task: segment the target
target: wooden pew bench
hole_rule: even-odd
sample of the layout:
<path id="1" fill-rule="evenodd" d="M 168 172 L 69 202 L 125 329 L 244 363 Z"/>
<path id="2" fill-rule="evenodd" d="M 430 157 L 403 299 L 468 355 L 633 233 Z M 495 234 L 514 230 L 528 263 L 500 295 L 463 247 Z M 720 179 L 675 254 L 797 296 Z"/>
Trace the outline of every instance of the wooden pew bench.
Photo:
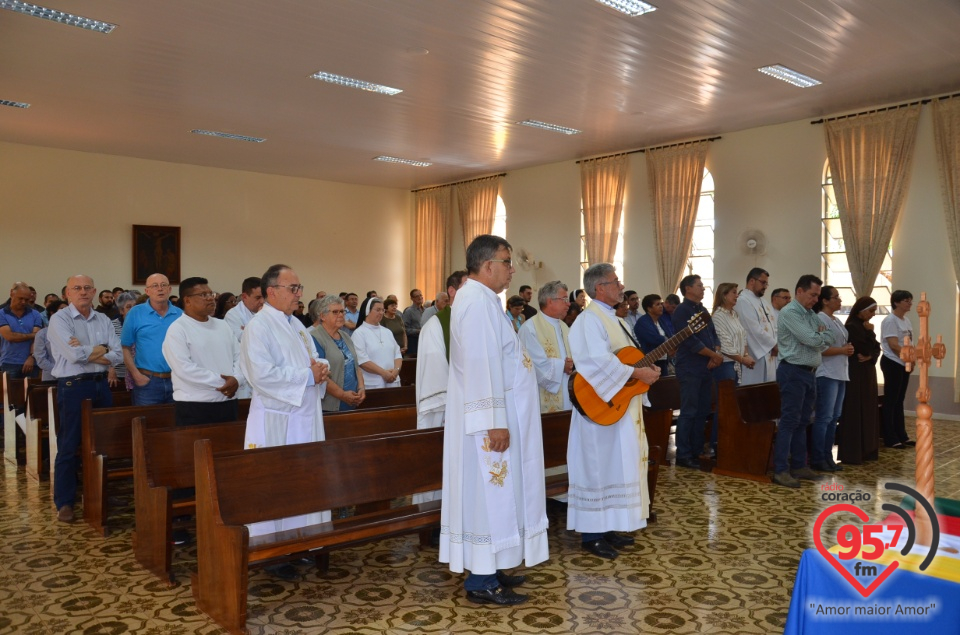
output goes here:
<path id="1" fill-rule="evenodd" d="M 780 415 L 780 395 L 777 383 L 773 382 L 737 387 L 732 380 L 719 381 L 719 427 L 717 459 L 713 472 L 718 474 L 748 479 L 766 483 L 772 482 L 768 472 L 776 431 L 776 421 Z"/>
<path id="2" fill-rule="evenodd" d="M 667 465 L 670 431 L 674 423 L 674 412 L 680 408 L 680 398 L 679 383 L 676 376 L 666 376 L 655 382 L 647 393 L 651 406 L 643 408 L 644 426 L 648 442 L 648 490 L 650 498 L 650 521 L 655 523 L 657 515 L 653 508 L 658 477 L 660 467 Z"/>
<path id="3" fill-rule="evenodd" d="M 83 510 L 84 520 L 104 537 L 109 533 L 107 521 L 109 511 L 107 488 L 109 482 L 132 477 L 133 471 L 131 460 L 133 456 L 132 433 L 132 420 L 137 417 L 146 417 L 148 427 L 169 427 L 175 424 L 174 404 L 143 406 L 130 406 L 94 409 L 90 400 L 84 400 L 81 410 L 82 440 L 81 444 L 83 477 Z M 244 419 L 249 409 L 250 400 L 240 400 L 238 405 L 239 415 Z"/>
<path id="4" fill-rule="evenodd" d="M 23 414 L 26 406 L 26 391 L 27 379 L 13 379 L 7 372 L 2 373 L 3 408 L 4 446 L 3 454 L 5 460 L 15 465 L 21 465 L 24 461 L 18 450 L 18 446 L 24 446 L 24 435 L 16 421 L 17 414 Z"/>
<path id="5" fill-rule="evenodd" d="M 194 443 L 202 438 L 210 440 L 214 453 L 243 449 L 246 421 L 196 426 L 157 428 L 149 425 L 145 417 L 140 416 L 133 421 L 133 461 L 136 529 L 133 536 L 134 553 L 138 562 L 163 580 L 172 583 L 172 529 L 174 516 L 195 513 L 195 498 L 173 500 L 173 489 L 194 488 Z M 325 436 L 330 440 L 402 431 L 416 430 L 416 409 L 410 406 L 396 409 L 361 410 L 326 414 L 324 418 Z M 382 508 L 389 509 L 388 500 Z"/>
<path id="6" fill-rule="evenodd" d="M 373 389 L 366 391 L 366 398 L 358 408 L 359 409 L 385 408 L 389 407 L 412 406 L 416 405 L 416 395 L 414 385 L 405 386 Z"/>
<path id="7" fill-rule="evenodd" d="M 52 476 L 52 469 L 45 471 L 43 467 L 45 443 L 48 433 L 48 405 L 47 394 L 50 388 L 56 386 L 56 382 L 43 382 L 31 380 L 26 389 L 26 474 L 35 480 L 46 480 L 48 475 Z"/>
<path id="8" fill-rule="evenodd" d="M 210 440 L 196 441 L 195 450 L 198 573 L 193 576 L 192 590 L 199 608 L 232 633 L 244 632 L 246 624 L 249 566 L 287 555 L 319 548 L 341 547 L 434 528 L 440 522 L 440 501 L 378 511 L 289 531 L 250 538 L 246 524 L 397 498 L 441 488 L 442 472 L 443 429 L 423 430 L 214 454 Z"/>

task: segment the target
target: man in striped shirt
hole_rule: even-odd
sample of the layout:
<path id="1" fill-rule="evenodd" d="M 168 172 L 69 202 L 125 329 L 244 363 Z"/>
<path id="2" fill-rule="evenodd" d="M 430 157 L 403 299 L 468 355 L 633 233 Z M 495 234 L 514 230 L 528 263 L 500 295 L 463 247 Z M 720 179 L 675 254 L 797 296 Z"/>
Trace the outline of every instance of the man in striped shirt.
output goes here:
<path id="1" fill-rule="evenodd" d="M 816 480 L 820 478 L 807 464 L 806 429 L 811 423 L 816 397 L 816 371 L 821 362 L 821 353 L 834 343 L 834 336 L 812 310 L 820 294 L 822 280 L 811 274 L 800 276 L 796 286 L 794 299 L 779 312 L 777 344 L 780 358 L 777 375 L 781 399 L 781 417 L 778 424 L 774 450 L 774 482 L 785 487 L 800 488 L 799 479 Z"/>

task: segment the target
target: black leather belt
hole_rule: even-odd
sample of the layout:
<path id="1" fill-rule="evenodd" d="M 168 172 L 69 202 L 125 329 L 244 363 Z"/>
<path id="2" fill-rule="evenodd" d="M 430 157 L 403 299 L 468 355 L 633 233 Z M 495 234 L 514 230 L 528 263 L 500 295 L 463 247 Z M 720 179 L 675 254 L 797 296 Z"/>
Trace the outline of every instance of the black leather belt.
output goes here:
<path id="1" fill-rule="evenodd" d="M 87 373 L 69 377 L 59 378 L 59 381 L 68 382 L 81 382 L 105 380 L 107 377 L 107 373 Z"/>

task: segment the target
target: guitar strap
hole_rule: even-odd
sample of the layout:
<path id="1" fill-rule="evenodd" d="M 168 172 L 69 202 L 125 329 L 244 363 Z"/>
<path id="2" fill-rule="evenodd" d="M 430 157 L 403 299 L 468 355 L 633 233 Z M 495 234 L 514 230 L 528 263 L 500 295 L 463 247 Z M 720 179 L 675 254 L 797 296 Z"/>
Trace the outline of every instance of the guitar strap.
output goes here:
<path id="1" fill-rule="evenodd" d="M 631 341 L 636 348 L 640 349 L 641 347 L 635 337 L 626 326 L 623 321 L 623 320 L 618 318 L 618 321 L 621 327 L 627 335 L 629 340 Z"/>

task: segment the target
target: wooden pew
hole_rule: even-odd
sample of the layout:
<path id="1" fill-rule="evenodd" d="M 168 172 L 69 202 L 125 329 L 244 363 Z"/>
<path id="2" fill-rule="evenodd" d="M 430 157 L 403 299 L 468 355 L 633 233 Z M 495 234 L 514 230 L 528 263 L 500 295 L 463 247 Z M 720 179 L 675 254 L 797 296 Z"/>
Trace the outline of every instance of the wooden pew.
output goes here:
<path id="1" fill-rule="evenodd" d="M 650 520 L 655 523 L 657 515 L 653 509 L 653 505 L 660 466 L 666 466 L 669 444 L 670 430 L 674 422 L 674 412 L 680 408 L 680 396 L 679 383 L 676 376 L 666 376 L 655 382 L 647 393 L 651 406 L 643 408 L 644 427 L 647 435 L 649 456 L 648 477 L 648 488 L 650 499 Z"/>
<path id="2" fill-rule="evenodd" d="M 544 457 L 544 469 L 550 469 L 567 465 L 567 449 L 571 416 L 571 411 L 567 410 L 541 414 L 542 433 Z M 568 473 L 546 476 L 546 496 L 551 497 L 568 492 Z"/>
<path id="3" fill-rule="evenodd" d="M 443 428 L 214 454 L 210 440 L 196 441 L 195 452 L 198 572 L 193 576 L 192 590 L 199 608 L 234 634 L 246 631 L 249 564 L 322 547 L 340 547 L 434 528 L 440 521 L 440 501 L 400 507 L 284 532 L 250 538 L 246 524 L 306 514 L 339 507 L 396 498 L 440 488 L 442 480 Z"/>
<path id="4" fill-rule="evenodd" d="M 382 388 L 367 390 L 365 399 L 358 409 L 364 409 L 394 407 L 416 405 L 416 398 L 415 387 L 411 385 L 398 387 Z"/>
<path id="5" fill-rule="evenodd" d="M 719 430 L 717 460 L 713 473 L 768 483 L 772 481 L 767 473 L 776 432 L 776 420 L 780 415 L 780 395 L 777 383 L 773 382 L 744 386 L 736 388 L 732 380 L 719 381 Z"/>
<path id="6" fill-rule="evenodd" d="M 52 469 L 48 472 L 43 470 L 44 440 L 48 433 L 48 405 L 47 394 L 50 388 L 56 386 L 56 382 L 42 382 L 38 380 L 29 380 L 26 390 L 26 472 L 28 476 L 36 480 L 46 480 L 48 474 L 52 474 Z"/>
<path id="7" fill-rule="evenodd" d="M 399 376 L 401 387 L 414 385 L 416 377 L 417 358 L 405 358 L 402 358 L 401 370 Z"/>
<path id="8" fill-rule="evenodd" d="M 2 375 L 3 401 L 4 451 L 4 459 L 15 465 L 21 465 L 23 461 L 17 450 L 19 439 L 24 436 L 22 431 L 18 432 L 19 428 L 16 422 L 17 409 L 22 415 L 26 405 L 26 379 L 13 379 L 5 371 Z"/>
<path id="9" fill-rule="evenodd" d="M 133 420 L 133 459 L 136 529 L 133 536 L 134 553 L 138 562 L 163 580 L 172 583 L 172 523 L 174 515 L 194 513 L 195 499 L 172 500 L 172 490 L 194 487 L 194 443 L 201 439 L 210 439 L 214 453 L 243 449 L 246 421 L 197 426 L 156 428 L 148 425 L 145 416 Z M 411 406 L 393 409 L 352 411 L 326 414 L 324 418 L 325 436 L 329 440 L 416 430 L 416 409 Z M 383 509 L 389 509 L 389 500 L 386 505 L 377 505 Z"/>
<path id="10" fill-rule="evenodd" d="M 103 536 L 108 535 L 107 519 L 109 510 L 107 494 L 107 483 L 112 480 L 133 477 L 133 468 L 127 462 L 133 457 L 132 434 L 132 420 L 136 417 L 145 416 L 150 427 L 169 427 L 175 424 L 174 404 L 146 406 L 130 406 L 94 409 L 90 400 L 85 400 L 82 405 L 81 414 L 82 435 L 83 503 L 84 520 Z M 249 409 L 249 400 L 240 400 L 238 406 L 240 416 L 245 418 Z"/>

